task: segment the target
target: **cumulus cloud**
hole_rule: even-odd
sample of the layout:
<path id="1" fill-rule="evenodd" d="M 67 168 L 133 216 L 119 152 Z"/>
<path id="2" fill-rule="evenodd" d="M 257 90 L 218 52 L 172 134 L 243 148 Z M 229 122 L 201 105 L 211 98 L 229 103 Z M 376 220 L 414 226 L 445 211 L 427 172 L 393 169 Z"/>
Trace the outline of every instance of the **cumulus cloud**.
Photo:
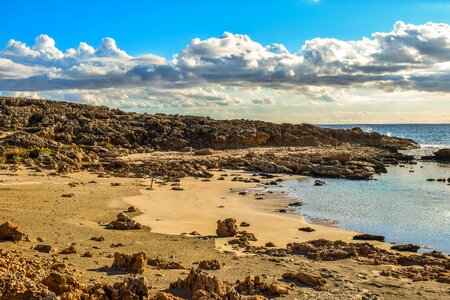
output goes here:
<path id="1" fill-rule="evenodd" d="M 450 26 L 446 24 L 429 23 L 418 25 L 397 22 L 391 32 L 376 32 L 370 37 L 355 41 L 317 38 L 305 42 L 297 52 L 290 52 L 282 44 L 261 45 L 246 35 L 225 32 L 222 37 L 201 40 L 196 38 L 170 60 L 151 54 L 134 57 L 119 48 L 113 38 L 104 38 L 97 48 L 82 42 L 76 47 L 63 51 L 57 48 L 55 41 L 45 34 L 38 36 L 33 46 L 11 39 L 4 50 L 0 51 L 0 92 L 44 92 L 64 95 L 68 98 L 79 96 L 79 101 L 102 103 L 109 97 L 124 104 L 163 106 L 180 105 L 196 106 L 209 105 L 234 105 L 243 101 L 223 91 L 223 87 L 234 87 L 247 89 L 264 88 L 296 91 L 321 101 L 336 101 L 339 97 L 338 88 L 373 88 L 387 90 L 413 90 L 450 93 Z M 274 99 L 266 97 L 252 97 L 247 102 L 254 104 L 273 104 Z"/>

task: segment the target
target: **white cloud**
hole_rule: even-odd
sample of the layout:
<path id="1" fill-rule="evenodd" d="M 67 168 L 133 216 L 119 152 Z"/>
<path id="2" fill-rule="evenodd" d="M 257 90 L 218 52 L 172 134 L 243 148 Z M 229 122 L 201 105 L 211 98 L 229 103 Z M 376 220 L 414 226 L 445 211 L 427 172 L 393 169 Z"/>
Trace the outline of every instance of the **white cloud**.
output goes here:
<path id="1" fill-rule="evenodd" d="M 92 103 L 118 103 L 123 106 L 132 105 L 159 107 L 186 106 L 217 106 L 243 104 L 238 95 L 233 96 L 223 88 L 289 90 L 307 96 L 309 100 L 333 102 L 343 98 L 343 88 L 373 88 L 388 91 L 400 90 L 450 93 L 450 25 L 431 23 L 419 25 L 397 22 L 391 32 L 375 33 L 370 37 L 355 41 L 316 38 L 305 42 L 298 52 L 291 53 L 281 44 L 262 45 L 252 40 L 249 36 L 225 32 L 222 37 L 202 40 L 196 38 L 170 60 L 151 54 L 134 57 L 121 50 L 112 38 L 104 38 L 97 49 L 81 41 L 78 47 L 63 51 L 57 48 L 54 40 L 46 35 L 38 35 L 33 46 L 11 39 L 4 50 L 0 52 L 0 91 L 21 92 L 40 92 Z M 274 98 L 256 94 L 246 99 L 246 103 L 259 104 L 273 104 Z"/>

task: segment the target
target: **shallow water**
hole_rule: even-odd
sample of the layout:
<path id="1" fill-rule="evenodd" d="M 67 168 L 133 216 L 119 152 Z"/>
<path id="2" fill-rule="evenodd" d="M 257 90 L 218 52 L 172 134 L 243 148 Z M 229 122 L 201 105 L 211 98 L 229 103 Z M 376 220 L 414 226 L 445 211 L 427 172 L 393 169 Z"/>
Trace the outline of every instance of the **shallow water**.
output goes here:
<path id="1" fill-rule="evenodd" d="M 315 179 L 285 181 L 278 189 L 284 190 L 297 199 L 303 201 L 304 205 L 298 211 L 309 219 L 317 218 L 335 222 L 341 227 L 363 232 L 385 236 L 387 242 L 402 243 L 412 243 L 425 246 L 450 253 L 450 184 L 438 182 L 427 182 L 426 178 L 450 178 L 450 164 L 439 164 L 432 162 L 424 162 L 417 165 L 407 165 L 403 167 L 388 167 L 388 173 L 377 176 L 376 180 L 362 181 L 357 181 L 341 179 L 325 179 L 326 185 L 317 187 L 313 185 Z"/>

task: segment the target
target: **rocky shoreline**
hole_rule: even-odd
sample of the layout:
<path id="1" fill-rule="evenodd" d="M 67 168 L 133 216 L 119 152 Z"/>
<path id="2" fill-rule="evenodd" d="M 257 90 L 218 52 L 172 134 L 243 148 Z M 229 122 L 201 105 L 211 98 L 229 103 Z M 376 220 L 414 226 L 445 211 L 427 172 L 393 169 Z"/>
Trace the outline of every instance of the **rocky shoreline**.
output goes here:
<path id="1" fill-rule="evenodd" d="M 420 255 L 389 250 L 379 242 L 366 242 L 368 237 L 356 237 L 349 232 L 340 236 L 333 230 L 314 225 L 307 227 L 297 219 L 286 219 L 247 207 L 249 219 L 236 220 L 234 215 L 218 218 L 239 202 L 234 198 L 242 198 L 246 205 L 249 200 L 246 194 L 236 194 L 235 190 L 250 185 L 277 185 L 277 174 L 356 179 L 370 179 L 375 175 L 386 171 L 387 164 L 415 164 L 414 157 L 402 154 L 398 150 L 419 147 L 414 141 L 363 132 L 359 129 L 345 130 L 325 129 L 306 124 L 292 125 L 243 120 L 217 121 L 204 117 L 135 114 L 106 108 L 44 100 L 0 97 L 0 275 L 0 298 L 5 299 L 234 299 L 350 299 L 447 298 L 450 279 L 450 258 L 443 253 L 435 252 Z M 201 234 L 195 230 L 186 235 L 158 234 L 141 221 L 147 213 L 123 201 L 127 197 L 133 197 L 152 208 L 148 198 L 140 198 L 143 190 L 154 197 L 161 195 L 154 204 L 169 216 L 176 218 L 175 209 L 187 215 L 187 210 L 173 206 L 167 197 L 173 197 L 178 206 L 186 204 L 201 214 L 216 218 L 207 226 L 217 226 L 214 234 Z M 259 245 L 267 220 L 272 220 L 272 226 L 283 227 L 284 221 L 303 226 L 290 233 L 296 238 L 284 245 L 272 240 Z M 150 224 L 169 224 L 173 221 L 150 216 Z M 215 244 L 219 240 L 236 251 L 218 251 Z M 199 202 L 200 195 L 210 194 L 211 208 Z M 180 179 L 185 177 L 191 177 L 189 188 Z M 211 188 L 219 182 L 224 183 L 223 190 Z M 266 201 L 265 197 L 252 195 L 254 201 Z M 335 237 L 329 239 L 308 237 L 322 235 Z M 244 171 L 255 171 L 254 176 Z M 277 231 L 269 237 L 279 235 Z"/>
<path id="2" fill-rule="evenodd" d="M 385 171 L 384 164 L 412 161 L 412 157 L 400 154 L 397 150 L 417 148 L 417 144 L 411 140 L 385 136 L 375 133 L 366 133 L 357 127 L 351 130 L 337 130 L 322 128 L 307 124 L 279 124 L 257 121 L 242 120 L 218 121 L 205 117 L 127 113 L 119 110 L 55 101 L 0 97 L 0 160 L 8 164 L 22 164 L 39 169 L 54 170 L 62 174 L 79 170 L 111 174 L 117 176 L 164 176 L 175 177 L 196 176 L 200 173 L 207 177 L 207 169 L 221 167 L 243 168 L 265 172 L 276 172 L 358 179 L 369 179 L 376 173 Z M 129 154 L 175 151 L 204 158 L 217 150 L 226 154 L 227 150 L 241 149 L 239 157 L 223 155 L 221 159 L 211 161 L 207 159 L 195 159 L 195 163 L 181 160 L 142 165 L 131 163 L 125 164 L 121 158 Z M 319 158 L 315 153 L 295 152 L 306 148 L 321 148 Z M 292 147 L 292 151 L 278 151 L 276 147 Z M 257 148 L 268 149 L 264 152 L 247 150 Z M 335 147 L 336 151 L 324 151 Z"/>

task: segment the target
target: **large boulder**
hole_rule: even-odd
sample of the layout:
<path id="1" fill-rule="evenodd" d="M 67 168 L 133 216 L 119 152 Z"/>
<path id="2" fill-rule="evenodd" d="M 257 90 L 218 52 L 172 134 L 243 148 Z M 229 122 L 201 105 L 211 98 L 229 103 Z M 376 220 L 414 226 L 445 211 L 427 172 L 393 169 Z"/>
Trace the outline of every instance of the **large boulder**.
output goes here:
<path id="1" fill-rule="evenodd" d="M 450 149 L 448 148 L 444 149 L 441 149 L 434 153 L 435 157 L 436 160 L 441 161 L 450 161 Z"/>
<path id="2" fill-rule="evenodd" d="M 20 241 L 27 238 L 27 236 L 23 233 L 19 231 L 19 229 L 18 225 L 8 222 L 6 222 L 0 225 L 0 240 L 10 240 L 16 242 Z"/>
<path id="3" fill-rule="evenodd" d="M 119 270 L 130 271 L 134 273 L 143 273 L 147 265 L 147 258 L 145 253 L 141 252 L 133 254 L 127 254 L 116 252 L 114 255 L 114 259 L 112 267 L 119 269 Z"/>
<path id="4" fill-rule="evenodd" d="M 238 231 L 238 227 L 236 223 L 236 220 L 232 218 L 228 218 L 224 220 L 219 220 L 217 221 L 217 225 L 216 234 L 221 237 L 229 237 L 234 236 L 236 235 Z"/>
<path id="5" fill-rule="evenodd" d="M 132 230 L 141 229 L 142 225 L 139 223 L 133 220 L 123 213 L 119 213 L 117 216 L 117 219 L 108 224 L 107 227 L 108 229 L 125 230 Z"/>

